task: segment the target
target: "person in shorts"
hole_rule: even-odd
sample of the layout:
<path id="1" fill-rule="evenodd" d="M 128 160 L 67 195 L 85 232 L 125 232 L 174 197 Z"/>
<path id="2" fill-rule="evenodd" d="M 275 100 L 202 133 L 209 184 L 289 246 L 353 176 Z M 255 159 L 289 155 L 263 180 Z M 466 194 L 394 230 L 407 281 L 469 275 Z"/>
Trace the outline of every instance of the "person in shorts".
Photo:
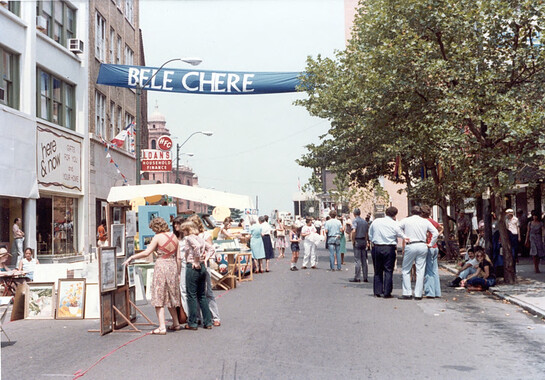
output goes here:
<path id="1" fill-rule="evenodd" d="M 290 232 L 289 231 L 290 246 L 292 254 L 291 265 L 290 270 L 293 271 L 297 271 L 298 269 L 296 266 L 299 256 L 300 248 L 299 244 L 300 240 L 300 235 L 299 237 L 298 229 L 296 225 L 292 225 Z"/>

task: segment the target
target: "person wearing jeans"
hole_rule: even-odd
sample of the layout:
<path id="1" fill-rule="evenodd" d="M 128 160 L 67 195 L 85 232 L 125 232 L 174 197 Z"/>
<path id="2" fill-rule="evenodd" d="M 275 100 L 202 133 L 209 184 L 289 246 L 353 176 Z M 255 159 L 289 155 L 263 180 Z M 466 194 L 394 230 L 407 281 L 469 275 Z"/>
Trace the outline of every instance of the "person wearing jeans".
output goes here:
<path id="1" fill-rule="evenodd" d="M 337 258 L 337 271 L 343 270 L 341 268 L 340 240 L 341 233 L 344 233 L 343 228 L 341 222 L 336 218 L 337 214 L 335 210 L 333 210 L 329 213 L 330 219 L 325 223 L 324 228 L 326 236 L 328 248 L 330 253 L 330 270 L 333 271 L 336 269 L 334 267 L 335 257 Z"/>
<path id="2" fill-rule="evenodd" d="M 350 282 L 361 282 L 363 273 L 363 281 L 368 282 L 367 244 L 369 225 L 365 220 L 361 218 L 361 212 L 359 208 L 355 208 L 353 212 L 355 216 L 352 226 L 351 238 L 354 248 L 355 274 L 354 279 L 350 280 Z"/>
<path id="3" fill-rule="evenodd" d="M 439 249 L 437 243 L 429 248 L 427 253 L 424 280 L 424 293 L 426 297 L 435 298 L 441 297 L 441 289 L 438 265 L 438 255 Z M 421 207 L 422 217 L 427 219 L 438 231 L 441 235 L 443 229 L 440 224 L 431 218 L 431 209 L 428 205 L 424 205 Z M 431 242 L 431 235 L 429 232 L 427 243 Z"/>

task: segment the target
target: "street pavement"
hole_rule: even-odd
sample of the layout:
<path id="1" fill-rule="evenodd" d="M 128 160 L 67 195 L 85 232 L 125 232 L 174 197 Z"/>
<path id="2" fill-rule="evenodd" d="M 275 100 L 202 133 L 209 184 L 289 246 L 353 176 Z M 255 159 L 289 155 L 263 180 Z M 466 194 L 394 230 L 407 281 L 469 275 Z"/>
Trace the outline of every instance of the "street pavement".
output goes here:
<path id="1" fill-rule="evenodd" d="M 271 264 L 271 272 L 255 275 L 254 281 L 241 283 L 236 289 L 216 292 L 223 326 L 209 330 L 170 332 L 164 337 L 135 333 L 117 333 L 104 336 L 86 330 L 99 328 L 98 320 L 23 320 L 9 323 L 4 326 L 13 343 L 9 343 L 2 337 L 2 379 L 199 379 L 445 379 L 481 378 L 488 379 L 545 379 L 545 324 L 542 319 L 519 307 L 485 292 L 471 292 L 446 287 L 446 283 L 454 277 L 448 270 L 441 269 L 442 298 L 417 300 L 382 299 L 373 297 L 371 265 L 369 283 L 350 283 L 354 268 L 351 249 L 346 256 L 346 264 L 341 272 L 329 272 L 328 253 L 319 248 L 319 268 L 289 272 L 289 259 L 275 259 Z M 401 295 L 401 275 L 397 268 L 394 277 L 394 296 Z M 156 320 L 153 310 L 149 305 L 142 307 L 147 315 Z M 152 327 L 145 327 L 144 333 L 149 333 Z M 529 299 L 530 287 L 524 291 Z M 504 291 L 515 294 L 515 288 Z"/>

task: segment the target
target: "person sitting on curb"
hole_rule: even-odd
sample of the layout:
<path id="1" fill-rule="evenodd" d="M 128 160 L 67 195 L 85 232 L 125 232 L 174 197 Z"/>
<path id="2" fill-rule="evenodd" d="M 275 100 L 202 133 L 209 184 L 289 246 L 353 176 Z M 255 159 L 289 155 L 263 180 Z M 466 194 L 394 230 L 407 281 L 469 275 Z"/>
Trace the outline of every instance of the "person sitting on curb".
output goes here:
<path id="1" fill-rule="evenodd" d="M 473 248 L 470 248 L 467 253 L 467 257 L 465 262 L 462 266 L 458 271 L 455 279 L 448 284 L 449 287 L 459 287 L 462 280 L 467 279 L 468 276 L 476 272 L 479 265 L 478 261 L 475 257 L 475 253 Z M 482 247 L 476 245 L 475 250 L 482 250 Z"/>
<path id="2" fill-rule="evenodd" d="M 462 286 L 466 286 L 469 291 L 479 291 L 486 290 L 490 287 L 495 285 L 496 281 L 495 271 L 490 259 L 482 249 L 476 252 L 476 258 L 479 262 L 479 266 L 476 272 L 468 277 L 467 279 L 462 281 Z"/>

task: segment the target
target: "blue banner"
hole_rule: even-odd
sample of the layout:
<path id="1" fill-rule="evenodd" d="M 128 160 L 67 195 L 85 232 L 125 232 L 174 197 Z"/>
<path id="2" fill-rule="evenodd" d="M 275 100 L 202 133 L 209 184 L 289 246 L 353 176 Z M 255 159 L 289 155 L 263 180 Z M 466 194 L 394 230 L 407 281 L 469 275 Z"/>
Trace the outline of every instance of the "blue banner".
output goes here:
<path id="1" fill-rule="evenodd" d="M 172 69 L 164 68 L 157 72 L 158 68 L 151 67 L 105 64 L 101 64 L 97 82 L 99 84 L 119 87 L 136 88 L 137 84 L 145 85 L 143 89 L 157 91 L 188 93 L 229 95 L 283 93 L 296 91 L 301 73 L 297 72 L 286 72 L 282 73 L 270 72 L 233 72 L 217 71 Z"/>

